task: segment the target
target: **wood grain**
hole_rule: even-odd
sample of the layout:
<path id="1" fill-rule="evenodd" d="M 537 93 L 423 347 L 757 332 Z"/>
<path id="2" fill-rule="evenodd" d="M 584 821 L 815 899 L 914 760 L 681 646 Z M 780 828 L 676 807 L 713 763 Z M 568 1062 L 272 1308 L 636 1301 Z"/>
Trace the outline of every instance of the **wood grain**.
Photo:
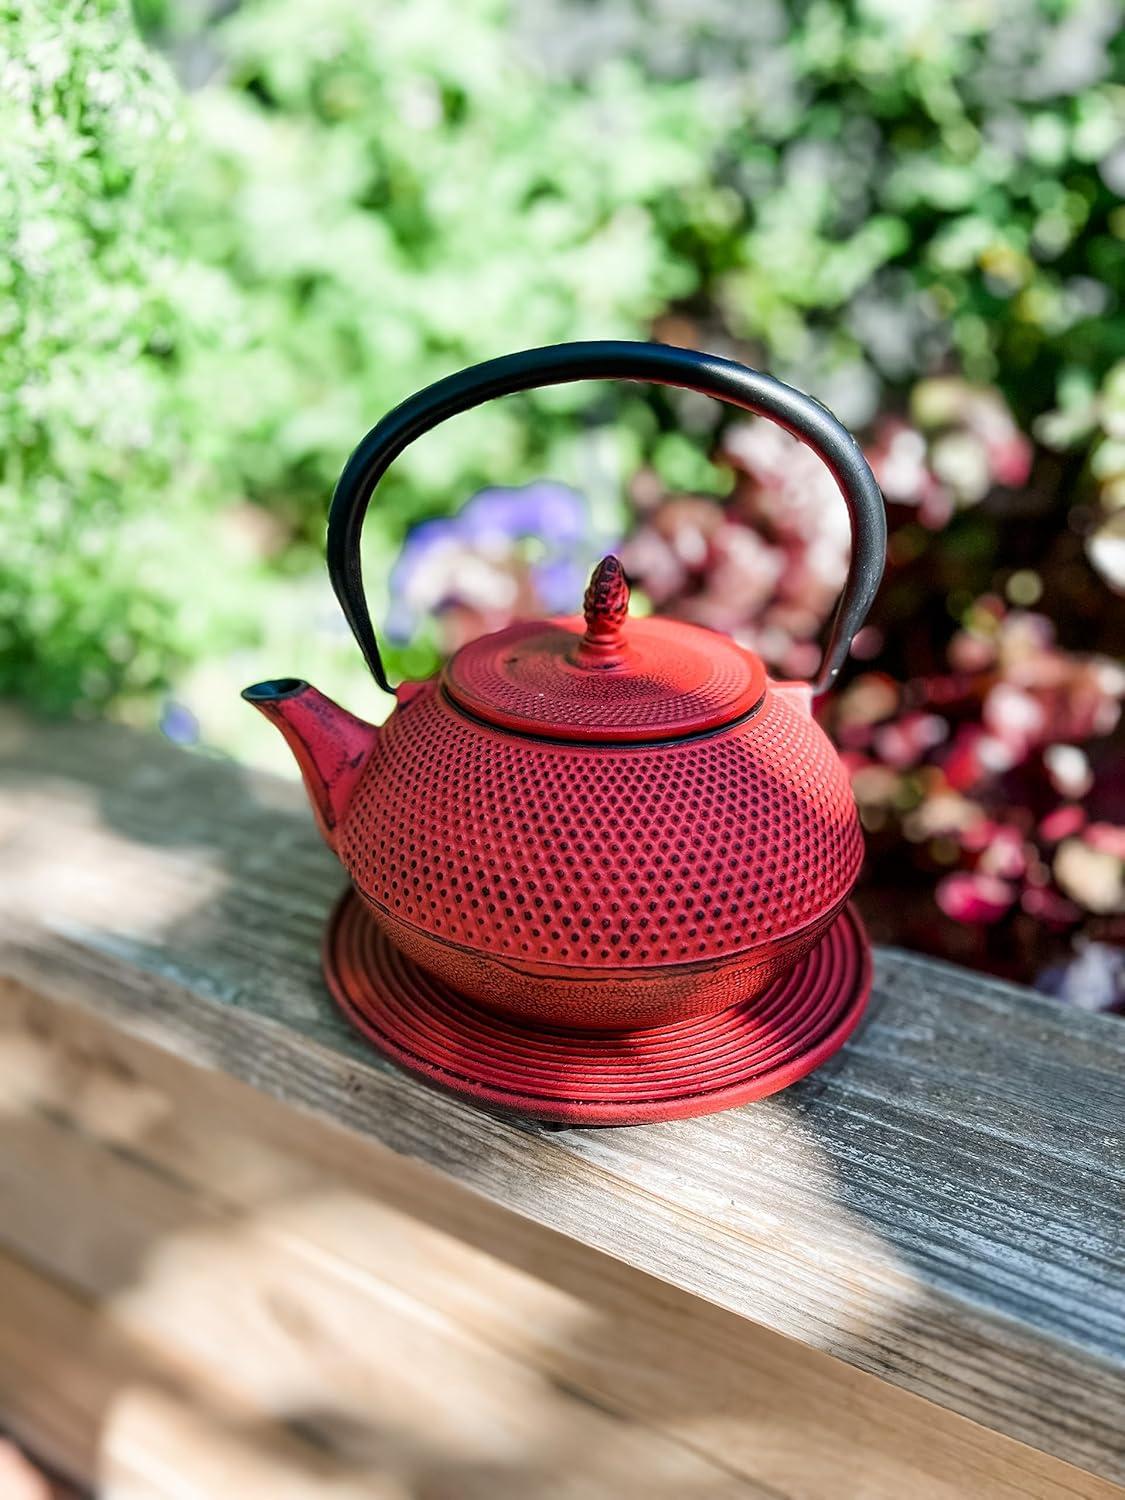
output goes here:
<path id="1" fill-rule="evenodd" d="M 368 1473 L 362 1486 L 349 1469 L 294 1433 L 257 1422 L 251 1414 L 230 1404 L 223 1411 L 196 1400 L 181 1372 L 112 1327 L 93 1304 L 9 1256 L 0 1254 L 0 1297 L 6 1313 L 0 1323 L 0 1404 L 13 1431 L 58 1469 L 96 1487 L 97 1500 L 252 1500 L 267 1496 L 277 1500 L 405 1500 L 409 1492 L 391 1476 Z"/>
<path id="2" fill-rule="evenodd" d="M 839 1358 L 989 1427 L 1109 1478 L 1125 1478 L 1120 1416 L 1125 1402 L 1125 1298 L 1121 1276 L 1125 1028 L 1111 1020 L 1065 1012 L 1020 990 L 897 952 L 879 953 L 872 1015 L 854 1043 L 811 1079 L 775 1099 L 705 1120 L 626 1130 L 554 1131 L 487 1115 L 425 1089 L 383 1063 L 349 1034 L 327 1001 L 316 966 L 320 926 L 340 883 L 331 856 L 319 848 L 296 789 L 111 728 L 42 728 L 11 716 L 0 725 L 0 972 L 214 1073 L 227 1076 L 433 1167 L 504 1207 L 752 1322 Z"/>
<path id="3" fill-rule="evenodd" d="M 507 1212 L 358 1136 L 308 1120 L 218 1074 L 204 1074 L 91 1018 L 10 987 L 0 992 L 0 1093 L 11 1103 L 7 1149 L 0 1153 L 3 1241 L 50 1278 L 82 1292 L 113 1335 L 176 1371 L 194 1402 L 226 1413 L 214 1443 L 226 1453 L 235 1429 L 298 1436 L 340 1469 L 362 1456 L 427 1496 L 458 1474 L 455 1492 L 550 1494 L 556 1482 L 587 1495 L 764 1496 L 812 1500 L 958 1500 L 968 1493 L 1000 1500 L 1119 1499 L 1121 1490 L 735 1316 Z M 59 1202 L 80 1232 L 59 1233 Z"/>

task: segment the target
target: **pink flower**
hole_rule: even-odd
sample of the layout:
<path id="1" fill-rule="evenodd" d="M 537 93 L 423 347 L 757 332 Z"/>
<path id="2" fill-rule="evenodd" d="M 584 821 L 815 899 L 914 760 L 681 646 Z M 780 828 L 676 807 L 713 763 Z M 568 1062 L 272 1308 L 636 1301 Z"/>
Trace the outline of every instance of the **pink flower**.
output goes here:
<path id="1" fill-rule="evenodd" d="M 1020 906 L 1026 914 L 1053 927 L 1063 927 L 1072 925 L 1081 919 L 1082 913 L 1078 907 L 1061 894 L 1047 887 L 1030 887 L 1025 889 L 1020 899 Z"/>
<path id="2" fill-rule="evenodd" d="M 880 424 L 874 441 L 865 453 L 887 499 L 893 503 L 916 507 L 919 521 L 930 530 L 941 530 L 948 522 L 954 510 L 953 496 L 933 472 L 926 439 L 923 434 L 900 419 L 891 418 Z"/>
<path id="3" fill-rule="evenodd" d="M 1023 434 L 1014 430 L 998 436 L 993 440 L 985 440 L 994 479 L 997 483 L 1008 488 L 1020 489 L 1029 479 L 1033 454 L 1032 445 Z"/>
<path id="4" fill-rule="evenodd" d="M 979 853 L 986 849 L 1001 831 L 1001 825 L 993 820 L 982 817 L 965 829 L 960 840 L 963 848 L 968 852 Z"/>
<path id="5" fill-rule="evenodd" d="M 1039 826 L 1039 835 L 1046 843 L 1056 843 L 1079 832 L 1085 825 L 1086 815 L 1083 809 L 1076 805 L 1071 804 L 1058 807 L 1042 819 Z"/>
<path id="6" fill-rule="evenodd" d="M 873 763 L 855 773 L 853 780 L 853 792 L 859 806 L 879 806 L 891 803 L 899 789 L 900 779 L 897 773 L 889 768 Z"/>
<path id="7" fill-rule="evenodd" d="M 946 442 L 955 437 L 961 444 L 973 439 L 982 451 L 987 477 L 992 483 L 1014 488 L 1022 486 L 1029 477 L 1033 453 L 1029 440 L 1018 428 L 1004 399 L 994 387 L 973 385 L 958 377 L 945 376 L 922 381 L 914 390 L 912 400 L 914 415 L 923 429 L 944 434 Z M 973 499 L 976 491 L 971 485 L 962 500 Z"/>
<path id="8" fill-rule="evenodd" d="M 946 739 L 949 731 L 946 721 L 938 715 L 915 712 L 904 715 L 901 719 L 880 726 L 875 732 L 873 741 L 876 752 L 885 763 L 896 768 L 904 769 L 917 765 L 929 750 Z"/>
<path id="9" fill-rule="evenodd" d="M 1013 906 L 1016 894 L 1014 887 L 997 877 L 980 873 L 958 872 L 944 877 L 936 887 L 935 896 L 940 909 L 953 920 L 970 925 L 990 925 L 1001 920 Z"/>
<path id="10" fill-rule="evenodd" d="M 898 710 L 901 688 L 891 677 L 884 673 L 868 672 L 857 678 L 840 697 L 836 708 L 840 724 L 851 726 L 857 725 L 868 726 L 889 718 Z"/>
<path id="11" fill-rule="evenodd" d="M 967 850 L 978 850 L 985 845 L 997 826 L 984 816 L 979 805 L 949 789 L 928 793 L 918 806 L 903 817 L 903 831 L 912 842 L 921 842 L 936 838 L 951 838 Z"/>
<path id="12" fill-rule="evenodd" d="M 948 650 L 950 664 L 959 672 L 978 672 L 986 670 L 992 666 L 995 661 L 997 648 L 995 639 L 971 630 L 962 630 L 953 637 Z"/>
<path id="13" fill-rule="evenodd" d="M 1055 854 L 1053 868 L 1055 880 L 1067 895 L 1087 911 L 1105 915 L 1125 911 L 1125 865 L 1114 854 L 1093 848 L 1085 839 L 1078 837 L 1064 840 Z"/>
<path id="14" fill-rule="evenodd" d="M 923 434 L 900 419 L 892 418 L 880 423 L 875 442 L 868 447 L 866 457 L 875 473 L 885 497 L 892 502 L 915 505 L 919 503 L 927 489 L 933 485 L 934 480 L 926 465 L 926 442 Z"/>
<path id="15" fill-rule="evenodd" d="M 990 690 L 984 702 L 982 716 L 985 726 L 1007 746 L 1015 759 L 1022 760 L 1032 745 L 1038 742 L 1047 726 L 1047 715 L 1043 706 L 1032 694 L 1002 681 Z"/>
<path id="16" fill-rule="evenodd" d="M 957 791 L 967 791 L 989 777 L 1001 774 L 1016 764 L 1018 758 L 1009 746 L 977 725 L 963 724 L 957 731 L 944 764 L 946 776 L 951 786 Z"/>
<path id="17" fill-rule="evenodd" d="M 1102 853 L 1110 854 L 1121 860 L 1125 860 L 1125 827 L 1111 824 L 1107 822 L 1098 822 L 1090 825 L 1085 831 L 1085 842 L 1093 849 Z"/>
<path id="18" fill-rule="evenodd" d="M 855 661 L 866 661 L 875 658 L 883 649 L 885 642 L 884 632 L 877 626 L 866 624 L 858 631 L 851 644 L 850 655 Z"/>
<path id="19" fill-rule="evenodd" d="M 982 852 L 978 868 L 983 873 L 1007 880 L 1016 880 L 1024 874 L 1028 865 L 1027 853 L 1023 838 L 1017 829 L 1010 827 L 999 828 L 993 839 Z"/>

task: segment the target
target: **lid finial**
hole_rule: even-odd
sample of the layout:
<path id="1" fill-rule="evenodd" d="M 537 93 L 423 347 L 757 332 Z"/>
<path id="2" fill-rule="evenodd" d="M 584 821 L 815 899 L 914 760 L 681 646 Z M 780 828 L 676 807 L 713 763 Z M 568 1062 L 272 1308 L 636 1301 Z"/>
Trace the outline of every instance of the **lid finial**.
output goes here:
<path id="1" fill-rule="evenodd" d="M 584 615 L 587 627 L 574 656 L 581 665 L 606 669 L 620 664 L 625 660 L 626 646 L 624 624 L 628 610 L 630 592 L 620 560 L 616 556 L 610 555 L 601 560 L 594 570 L 584 597 Z"/>
<path id="2" fill-rule="evenodd" d="M 605 557 L 593 573 L 585 598 L 585 617 L 521 622 L 463 645 L 446 666 L 443 683 L 451 702 L 485 724 L 551 741 L 596 745 L 669 742 L 733 723 L 762 702 L 767 686 L 763 663 L 728 637 L 674 618 L 628 616 L 629 590 L 620 560 Z"/>

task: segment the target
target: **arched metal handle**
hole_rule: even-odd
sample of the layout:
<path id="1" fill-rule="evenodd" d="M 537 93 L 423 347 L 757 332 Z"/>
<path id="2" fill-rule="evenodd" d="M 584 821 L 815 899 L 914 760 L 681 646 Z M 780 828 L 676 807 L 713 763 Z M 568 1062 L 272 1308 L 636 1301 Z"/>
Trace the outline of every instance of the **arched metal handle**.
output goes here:
<path id="1" fill-rule="evenodd" d="M 624 379 L 687 388 L 756 414 L 768 416 L 814 450 L 830 468 L 848 506 L 852 533 L 852 565 L 833 620 L 816 693 L 832 685 L 873 600 L 883 572 L 886 540 L 885 510 L 878 484 L 854 437 L 817 401 L 761 372 L 710 354 L 655 343 L 599 341 L 563 344 L 518 352 L 478 364 L 434 383 L 401 403 L 368 432 L 349 458 L 335 490 L 328 524 L 327 559 L 332 586 L 374 678 L 384 690 L 391 693 L 365 598 L 359 545 L 363 522 L 373 491 L 392 463 L 410 443 L 445 420 L 492 399 L 548 385 L 590 379 Z"/>

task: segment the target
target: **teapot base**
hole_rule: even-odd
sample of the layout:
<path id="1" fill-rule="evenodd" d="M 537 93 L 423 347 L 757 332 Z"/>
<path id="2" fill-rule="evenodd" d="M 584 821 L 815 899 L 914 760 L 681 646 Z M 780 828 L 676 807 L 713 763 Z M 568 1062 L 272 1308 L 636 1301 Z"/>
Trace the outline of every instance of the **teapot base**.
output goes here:
<path id="1" fill-rule="evenodd" d="M 327 985 L 346 1018 L 385 1056 L 430 1083 L 485 1107 L 573 1125 L 625 1125 L 704 1115 L 764 1097 L 792 1084 L 832 1057 L 856 1027 L 865 1009 L 872 980 L 868 938 L 855 909 L 848 905 L 816 945 L 759 996 L 716 1014 L 639 1031 L 595 1031 L 522 1024 L 484 1009 L 429 975 L 394 947 L 355 892 L 349 889 L 336 905 L 325 934 L 322 958 Z"/>

